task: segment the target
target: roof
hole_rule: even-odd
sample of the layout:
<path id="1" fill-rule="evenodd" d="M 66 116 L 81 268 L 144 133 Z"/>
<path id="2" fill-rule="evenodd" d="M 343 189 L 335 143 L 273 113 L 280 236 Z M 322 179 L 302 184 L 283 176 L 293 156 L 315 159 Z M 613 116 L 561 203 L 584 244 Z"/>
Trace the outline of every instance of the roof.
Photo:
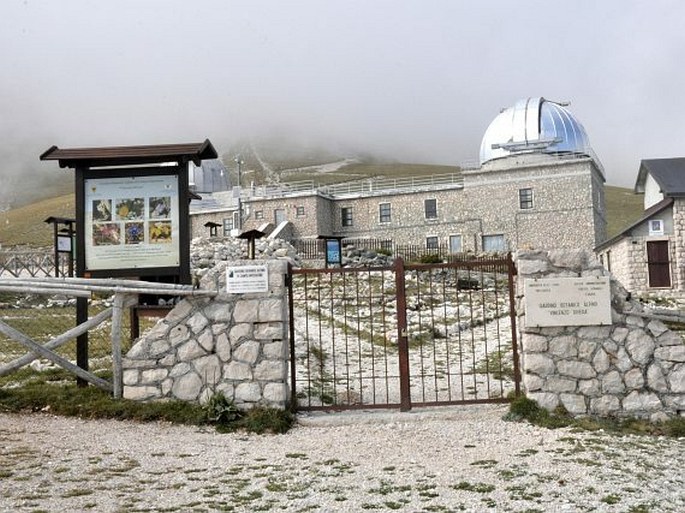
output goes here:
<path id="1" fill-rule="evenodd" d="M 661 212 L 672 205 L 674 201 L 673 198 L 666 198 L 644 211 L 643 215 L 637 220 L 620 232 L 620 233 L 596 246 L 595 250 L 598 251 L 610 246 L 621 239 L 625 237 L 635 228 L 643 223 L 656 214 Z"/>
<path id="2" fill-rule="evenodd" d="M 170 144 L 156 145 L 99 147 L 62 149 L 52 146 L 40 156 L 40 160 L 58 160 L 60 167 L 95 167 L 146 164 L 169 162 L 176 162 L 185 163 L 192 161 L 198 166 L 202 160 L 217 158 L 217 152 L 207 138 L 203 143 Z"/>
<path id="3" fill-rule="evenodd" d="M 685 157 L 675 158 L 652 159 L 642 160 L 634 189 L 636 193 L 641 193 L 645 191 L 645 184 L 648 174 L 652 176 L 659 186 L 663 195 L 668 197 L 685 196 Z"/>

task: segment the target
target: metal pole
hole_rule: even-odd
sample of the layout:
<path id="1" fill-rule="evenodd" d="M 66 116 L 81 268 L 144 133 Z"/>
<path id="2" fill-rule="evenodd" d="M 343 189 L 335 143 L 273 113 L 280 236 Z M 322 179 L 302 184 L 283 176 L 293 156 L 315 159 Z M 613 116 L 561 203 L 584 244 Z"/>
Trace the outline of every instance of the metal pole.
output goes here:
<path id="1" fill-rule="evenodd" d="M 238 197 L 238 230 L 242 231 L 243 226 L 242 205 L 241 198 L 242 194 L 241 183 L 241 167 L 244 162 L 242 160 L 240 154 L 233 160 L 237 163 L 238 181 L 239 194 Z"/>

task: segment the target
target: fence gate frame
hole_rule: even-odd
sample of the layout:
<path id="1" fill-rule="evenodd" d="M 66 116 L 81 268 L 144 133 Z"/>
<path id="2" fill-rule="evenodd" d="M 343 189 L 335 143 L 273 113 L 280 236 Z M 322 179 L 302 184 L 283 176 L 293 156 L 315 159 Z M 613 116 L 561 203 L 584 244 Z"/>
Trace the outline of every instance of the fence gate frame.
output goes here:
<path id="1" fill-rule="evenodd" d="M 388 408 L 409 411 L 414 406 L 435 406 L 486 403 L 502 403 L 511 401 L 505 397 L 478 399 L 468 399 L 441 401 L 412 401 L 411 391 L 410 336 L 409 331 L 406 276 L 407 271 L 418 271 L 436 269 L 478 270 L 480 268 L 497 268 L 506 270 L 508 311 L 505 315 L 509 318 L 511 325 L 511 347 L 507 349 L 512 355 L 514 394 L 519 396 L 521 379 L 518 348 L 515 299 L 516 279 L 516 269 L 511 252 L 505 256 L 499 257 L 490 256 L 479 258 L 456 258 L 447 263 L 437 264 L 406 264 L 402 258 L 396 258 L 390 267 L 381 267 L 317 269 L 295 268 L 289 265 L 286 281 L 288 288 L 291 404 L 292 410 L 309 411 L 319 410 L 330 411 L 357 409 Z M 322 275 L 340 273 L 369 273 L 374 271 L 394 272 L 395 278 L 397 357 L 398 358 L 400 403 L 366 404 L 298 405 L 298 401 L 295 314 L 294 275 Z"/>

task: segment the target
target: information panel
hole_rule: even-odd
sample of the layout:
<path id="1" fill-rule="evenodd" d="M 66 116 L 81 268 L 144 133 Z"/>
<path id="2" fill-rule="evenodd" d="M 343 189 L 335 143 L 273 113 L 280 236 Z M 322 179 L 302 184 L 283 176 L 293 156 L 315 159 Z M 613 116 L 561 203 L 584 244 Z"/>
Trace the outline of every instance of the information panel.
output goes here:
<path id="1" fill-rule="evenodd" d="M 525 279 L 524 284 L 526 319 L 526 325 L 530 327 L 565 326 L 602 325 L 611 324 L 610 282 L 608 277 L 588 277 L 584 278 L 563 278 Z"/>
<path id="2" fill-rule="evenodd" d="M 85 270 L 93 270 L 168 267 L 180 266 L 179 234 L 178 175 L 151 175 L 151 176 L 85 179 Z"/>
<path id="3" fill-rule="evenodd" d="M 248 265 L 236 267 L 226 267 L 227 293 L 243 293 L 264 292 L 268 291 L 268 270 L 266 265 Z"/>

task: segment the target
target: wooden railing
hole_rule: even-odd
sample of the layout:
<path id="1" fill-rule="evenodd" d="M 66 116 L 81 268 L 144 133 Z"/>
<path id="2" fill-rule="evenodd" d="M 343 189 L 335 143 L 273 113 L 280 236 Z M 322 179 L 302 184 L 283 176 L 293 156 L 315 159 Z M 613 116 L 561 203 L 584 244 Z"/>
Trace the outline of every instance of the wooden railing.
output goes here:
<path id="1" fill-rule="evenodd" d="M 0 320 L 0 333 L 21 344 L 30 352 L 0 367 L 0 376 L 8 374 L 30 363 L 41 356 L 84 380 L 113 393 L 114 398 L 121 398 L 123 390 L 122 353 L 122 316 L 125 309 L 138 303 L 138 294 L 152 294 L 182 296 L 214 296 L 218 292 L 209 290 L 198 290 L 189 285 L 164 284 L 130 280 L 66 278 L 14 278 L 12 279 L 0 279 L 0 291 L 22 294 L 61 295 L 72 297 L 90 298 L 93 293 L 113 294 L 113 306 L 75 327 L 41 345 L 18 330 Z M 111 339 L 113 379 L 111 383 L 79 367 L 55 352 L 58 347 L 98 326 L 110 318 L 112 319 L 111 330 Z"/>

